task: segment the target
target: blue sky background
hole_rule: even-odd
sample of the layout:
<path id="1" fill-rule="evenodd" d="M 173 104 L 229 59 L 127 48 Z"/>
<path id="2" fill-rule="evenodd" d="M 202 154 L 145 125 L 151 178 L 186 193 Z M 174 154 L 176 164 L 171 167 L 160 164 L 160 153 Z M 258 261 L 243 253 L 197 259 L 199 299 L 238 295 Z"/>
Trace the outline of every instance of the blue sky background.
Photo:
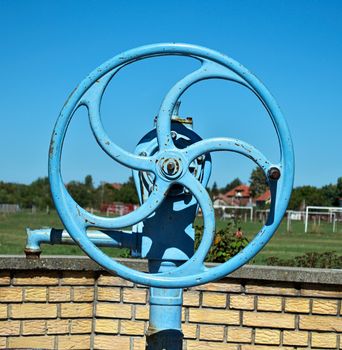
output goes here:
<path id="1" fill-rule="evenodd" d="M 184 42 L 202 45 L 222 52 L 241 62 L 260 78 L 275 96 L 287 119 L 293 138 L 296 156 L 296 186 L 306 184 L 319 186 L 333 182 L 342 174 L 342 120 L 341 82 L 342 78 L 342 1 L 110 1 L 0 1 L 0 64 L 1 74 L 0 94 L 1 98 L 0 121 L 0 180 L 27 183 L 47 174 L 47 155 L 51 133 L 58 114 L 69 93 L 94 68 L 118 53 L 137 46 L 157 42 Z M 155 58 L 125 68 L 110 85 L 103 102 L 103 123 L 114 141 L 132 152 L 136 143 L 153 125 L 153 121 L 164 95 L 173 84 L 196 67 L 196 61 L 185 58 Z M 240 138 L 258 147 L 271 159 L 278 160 L 277 141 L 270 120 L 255 97 L 245 89 L 223 81 L 202 82 L 190 89 L 182 100 L 181 115 L 194 117 L 194 128 L 202 137 L 227 136 Z M 97 146 L 90 131 L 86 114 L 81 110 L 75 117 L 68 132 L 63 160 L 63 174 L 66 181 L 73 179 L 82 180 L 86 174 L 92 174 L 97 185 L 101 180 L 113 182 L 126 181 L 130 171 L 112 162 Z M 229 153 L 214 157 L 214 168 L 212 179 L 223 185 L 238 176 L 247 183 L 253 166 L 251 162 Z"/>

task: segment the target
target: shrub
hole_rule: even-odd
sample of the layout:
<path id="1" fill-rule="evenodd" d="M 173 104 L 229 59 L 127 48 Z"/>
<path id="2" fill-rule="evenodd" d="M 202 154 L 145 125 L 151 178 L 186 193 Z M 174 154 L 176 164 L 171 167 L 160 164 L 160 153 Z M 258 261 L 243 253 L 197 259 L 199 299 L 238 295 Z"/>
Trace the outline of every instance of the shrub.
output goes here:
<path id="1" fill-rule="evenodd" d="M 267 265 L 276 266 L 306 267 L 311 268 L 334 268 L 338 269 L 342 268 L 342 256 L 333 251 L 321 253 L 314 252 L 310 252 L 303 255 L 297 256 L 292 259 L 280 259 L 276 257 L 270 257 L 266 259 Z"/>
<path id="2" fill-rule="evenodd" d="M 247 238 L 243 237 L 236 237 L 235 233 L 233 233 L 233 222 L 228 222 L 226 227 L 217 231 L 212 245 L 206 259 L 207 262 L 217 262 L 221 263 L 226 261 L 246 247 L 249 242 Z M 203 226 L 195 226 L 195 249 L 197 249 L 200 243 L 203 233 Z"/>

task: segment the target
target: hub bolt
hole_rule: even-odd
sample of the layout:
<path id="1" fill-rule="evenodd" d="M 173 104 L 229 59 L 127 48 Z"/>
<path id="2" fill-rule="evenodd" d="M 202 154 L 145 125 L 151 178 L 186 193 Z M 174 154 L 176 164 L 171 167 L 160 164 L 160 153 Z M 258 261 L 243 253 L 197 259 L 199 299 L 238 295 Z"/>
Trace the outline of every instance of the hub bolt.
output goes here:
<path id="1" fill-rule="evenodd" d="M 172 162 L 168 162 L 167 165 L 167 171 L 170 175 L 171 174 L 174 172 L 175 168 L 176 167 L 174 162 L 170 161 Z"/>

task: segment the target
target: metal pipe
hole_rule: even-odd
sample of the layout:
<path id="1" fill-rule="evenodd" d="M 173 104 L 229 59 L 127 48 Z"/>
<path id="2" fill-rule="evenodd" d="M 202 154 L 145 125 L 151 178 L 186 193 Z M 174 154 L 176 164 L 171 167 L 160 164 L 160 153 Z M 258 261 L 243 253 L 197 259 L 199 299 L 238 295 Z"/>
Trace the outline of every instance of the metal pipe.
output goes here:
<path id="1" fill-rule="evenodd" d="M 149 326 L 146 335 L 146 350 L 182 350 L 183 336 L 181 328 L 181 318 L 183 298 L 183 290 L 179 288 L 160 288 L 150 287 L 150 313 Z M 160 261 L 149 261 L 149 266 L 150 272 L 165 272 L 171 269 L 175 268 L 176 264 L 172 262 Z"/>
<path id="2" fill-rule="evenodd" d="M 25 250 L 24 250 L 27 257 L 31 256 L 38 257 L 41 253 L 41 244 L 52 244 L 75 245 L 75 242 L 66 230 L 50 228 L 36 230 L 26 229 L 27 234 L 27 238 Z M 130 248 L 135 256 L 137 251 L 139 250 L 139 236 L 136 232 L 111 230 L 91 230 L 86 232 L 88 237 L 97 247 L 107 247 Z"/>

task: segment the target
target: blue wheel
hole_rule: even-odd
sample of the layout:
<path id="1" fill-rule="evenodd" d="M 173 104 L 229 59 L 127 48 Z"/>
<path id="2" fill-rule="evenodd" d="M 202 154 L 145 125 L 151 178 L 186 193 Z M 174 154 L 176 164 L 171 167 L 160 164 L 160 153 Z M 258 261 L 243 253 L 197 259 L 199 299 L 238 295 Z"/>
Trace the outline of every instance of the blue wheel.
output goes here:
<path id="1" fill-rule="evenodd" d="M 201 284 L 221 278 L 237 269 L 254 257 L 266 244 L 274 234 L 284 215 L 291 195 L 294 173 L 294 156 L 291 138 L 287 124 L 275 100 L 266 88 L 255 76 L 239 63 L 221 53 L 199 46 L 184 44 L 167 43 L 142 46 L 118 55 L 101 65 L 82 81 L 69 97 L 60 114 L 53 132 L 49 155 L 49 175 L 52 195 L 57 210 L 65 227 L 76 242 L 87 255 L 110 272 L 137 283 L 164 288 L 182 288 Z M 193 160 L 201 155 L 215 151 L 225 151 L 238 153 L 252 160 L 263 169 L 268 179 L 271 192 L 271 209 L 268 221 L 244 250 L 223 264 L 212 268 L 205 267 L 204 261 L 212 243 L 215 233 L 215 219 L 213 206 L 210 198 L 203 185 L 189 172 L 189 166 Z M 202 210 L 204 222 L 204 231 L 202 240 L 195 254 L 182 265 L 166 273 L 154 274 L 145 273 L 128 268 L 106 255 L 89 240 L 86 234 L 87 228 L 96 227 L 106 229 L 117 229 L 136 224 L 151 215 L 162 202 L 170 187 L 175 184 L 179 184 L 187 188 L 196 198 Z M 278 137 L 281 156 L 279 163 L 274 164 L 255 148 L 243 141 L 231 138 L 212 138 L 199 141 L 183 149 L 176 148 L 171 136 L 171 117 L 176 104 L 183 93 L 195 83 L 207 79 L 223 79 L 243 85 L 256 95 L 264 106 L 271 118 Z M 136 61 L 153 57 L 169 55 L 189 56 L 201 62 L 200 68 L 185 77 L 173 86 L 163 100 L 158 116 L 156 129 L 159 149 L 154 155 L 146 157 L 135 155 L 124 150 L 115 144 L 107 135 L 101 123 L 100 114 L 101 99 L 109 82 L 121 68 Z M 155 176 L 155 184 L 149 197 L 136 211 L 117 218 L 104 218 L 91 214 L 79 206 L 70 195 L 64 185 L 61 174 L 61 157 L 64 138 L 69 124 L 75 112 L 81 106 L 86 106 L 93 132 L 99 145 L 111 158 L 123 165 L 136 170 L 152 172 Z"/>

